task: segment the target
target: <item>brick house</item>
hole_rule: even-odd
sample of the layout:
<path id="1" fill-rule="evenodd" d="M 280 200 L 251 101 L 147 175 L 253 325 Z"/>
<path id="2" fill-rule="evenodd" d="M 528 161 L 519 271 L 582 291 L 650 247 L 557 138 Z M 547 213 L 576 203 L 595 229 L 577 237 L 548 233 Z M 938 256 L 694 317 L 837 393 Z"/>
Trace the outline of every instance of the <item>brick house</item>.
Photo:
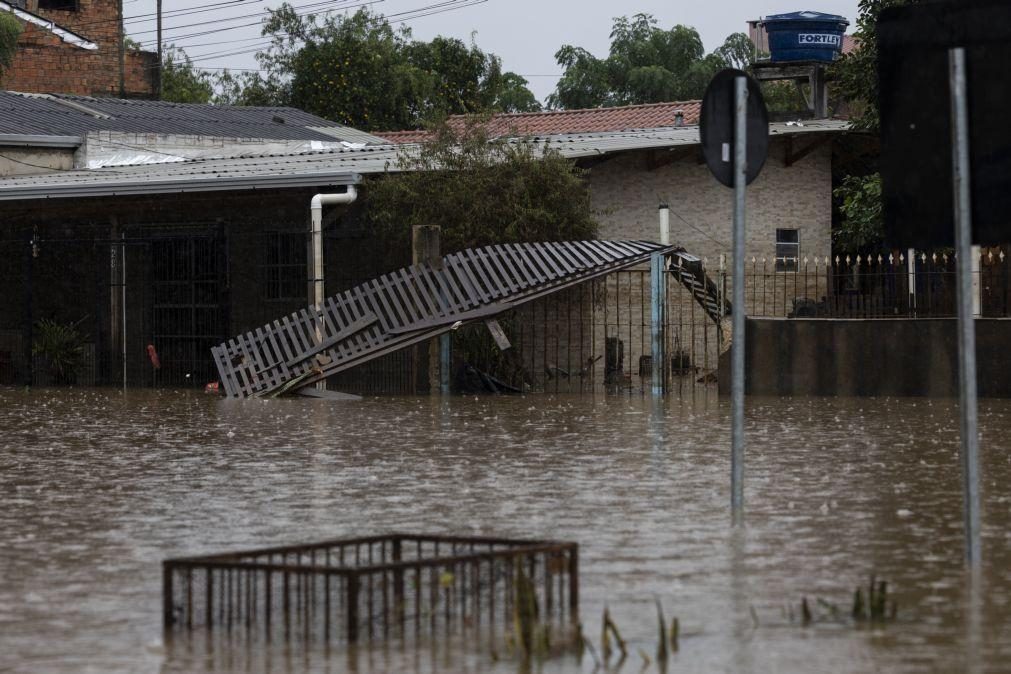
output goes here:
<path id="1" fill-rule="evenodd" d="M 3 86 L 11 90 L 42 93 L 56 92 L 89 96 L 118 96 L 132 98 L 154 98 L 157 91 L 158 62 L 156 53 L 126 49 L 123 59 L 123 87 L 120 86 L 120 0 L 12 0 L 0 3 L 0 11 L 11 11 L 23 25 L 13 64 L 3 77 Z"/>
<path id="2" fill-rule="evenodd" d="M 672 241 L 716 265 L 721 254 L 730 254 L 732 204 L 730 191 L 715 182 L 701 159 L 697 126 L 702 102 L 698 100 L 607 108 L 493 115 L 486 127 L 491 136 L 538 137 L 601 137 L 598 155 L 576 159 L 587 170 L 591 199 L 601 225 L 601 239 L 655 239 L 658 232 L 657 208 L 661 202 L 670 205 Z M 796 257 L 831 256 L 833 139 L 846 129 L 846 123 L 822 119 L 794 125 L 774 124 L 769 156 L 761 175 L 749 188 L 747 254 L 771 260 L 786 253 Z M 670 143 L 659 142 L 643 147 L 624 147 L 604 137 L 610 134 L 616 137 L 632 134 L 649 137 L 652 130 L 657 139 L 670 137 Z M 394 143 L 418 142 L 429 136 L 426 131 L 377 132 Z M 451 127 L 461 131 L 468 121 L 460 115 L 447 120 Z"/>

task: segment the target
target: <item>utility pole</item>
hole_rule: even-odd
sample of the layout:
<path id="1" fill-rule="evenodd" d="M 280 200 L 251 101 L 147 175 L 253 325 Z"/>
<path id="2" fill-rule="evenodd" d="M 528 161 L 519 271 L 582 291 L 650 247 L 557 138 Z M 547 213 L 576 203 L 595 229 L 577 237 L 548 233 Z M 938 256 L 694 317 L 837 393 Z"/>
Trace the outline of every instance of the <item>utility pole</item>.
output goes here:
<path id="1" fill-rule="evenodd" d="M 161 101 L 163 94 L 163 55 L 162 22 L 162 0 L 157 0 L 157 52 L 158 64 L 156 72 L 157 74 L 157 85 L 156 90 L 157 98 Z"/>
<path id="2" fill-rule="evenodd" d="M 125 79 L 125 32 L 123 16 L 123 0 L 119 0 L 117 4 L 117 15 L 119 36 L 118 43 L 119 84 L 119 97 L 124 98 L 126 94 Z"/>

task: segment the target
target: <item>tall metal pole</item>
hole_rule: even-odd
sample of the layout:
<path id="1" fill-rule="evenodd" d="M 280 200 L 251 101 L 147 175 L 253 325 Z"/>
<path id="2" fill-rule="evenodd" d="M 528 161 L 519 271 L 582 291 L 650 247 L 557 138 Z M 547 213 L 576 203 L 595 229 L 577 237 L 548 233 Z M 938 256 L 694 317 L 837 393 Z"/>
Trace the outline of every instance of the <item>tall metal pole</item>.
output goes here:
<path id="1" fill-rule="evenodd" d="M 120 254 L 120 309 L 121 313 L 120 322 L 120 330 L 122 378 L 122 386 L 124 390 L 127 388 L 127 312 L 126 303 L 127 299 L 126 286 L 127 282 L 125 233 L 121 232 L 120 237 L 121 241 Z"/>
<path id="2" fill-rule="evenodd" d="M 731 501 L 734 526 L 743 524 L 744 434 L 745 355 L 745 315 L 744 290 L 745 223 L 747 114 L 747 79 L 738 76 L 735 81 L 734 185 L 733 248 L 733 294 L 732 377 L 732 451 L 731 464 L 732 490 Z"/>
<path id="3" fill-rule="evenodd" d="M 978 419 L 975 329 L 972 303 L 971 214 L 969 147 L 965 52 L 963 48 L 952 48 L 949 53 L 952 121 L 954 209 L 958 283 L 958 326 L 959 378 L 964 506 L 964 524 L 966 540 L 966 560 L 970 566 L 977 567 L 981 561 L 981 526 L 978 451 Z"/>
<path id="4" fill-rule="evenodd" d="M 651 257 L 650 279 L 651 285 L 651 392 L 653 396 L 659 397 L 664 394 L 664 384 L 666 360 L 665 345 L 665 335 L 666 281 L 665 264 L 666 256 L 662 253 L 654 253 Z"/>

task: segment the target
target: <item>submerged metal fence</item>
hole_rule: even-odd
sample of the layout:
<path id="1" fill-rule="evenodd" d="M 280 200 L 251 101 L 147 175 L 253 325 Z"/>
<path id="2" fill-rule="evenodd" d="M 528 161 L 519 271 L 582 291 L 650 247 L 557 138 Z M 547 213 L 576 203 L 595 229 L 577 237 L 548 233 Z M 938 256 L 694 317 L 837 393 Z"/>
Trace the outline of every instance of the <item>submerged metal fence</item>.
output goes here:
<path id="1" fill-rule="evenodd" d="M 753 257 L 748 260 L 746 275 L 746 304 L 749 316 L 764 317 L 884 318 L 897 317 L 951 317 L 956 315 L 956 260 L 954 255 L 944 251 L 867 255 L 861 256 L 761 259 Z M 975 314 L 984 316 L 1005 317 L 1009 315 L 1011 287 L 1007 257 L 1001 247 L 981 250 L 971 258 Z"/>
<path id="2" fill-rule="evenodd" d="M 355 642 L 367 638 L 418 638 L 430 632 L 483 627 L 505 634 L 512 625 L 520 584 L 528 594 L 519 593 L 519 601 L 535 600 L 540 624 L 577 624 L 579 602 L 578 547 L 576 543 L 489 538 L 393 534 L 215 555 L 167 560 L 163 564 L 163 620 L 166 630 L 221 630 L 267 641 L 294 639 Z"/>

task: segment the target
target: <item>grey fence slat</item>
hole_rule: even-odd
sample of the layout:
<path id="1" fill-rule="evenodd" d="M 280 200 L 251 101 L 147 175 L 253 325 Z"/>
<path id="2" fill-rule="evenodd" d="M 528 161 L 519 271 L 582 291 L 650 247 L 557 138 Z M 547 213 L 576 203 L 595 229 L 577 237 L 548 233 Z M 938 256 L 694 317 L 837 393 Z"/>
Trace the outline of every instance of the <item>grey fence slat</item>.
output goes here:
<path id="1" fill-rule="evenodd" d="M 466 286 L 454 279 L 452 274 L 447 270 L 448 264 L 444 264 L 441 270 L 433 270 L 433 276 L 439 284 L 443 294 L 450 302 L 454 311 L 461 311 L 474 304 L 477 300 Z"/>
<path id="2" fill-rule="evenodd" d="M 465 288 L 468 295 L 472 300 L 471 306 L 477 306 L 490 302 L 491 298 L 481 287 L 479 282 L 471 274 L 469 269 L 464 265 L 455 264 L 454 261 L 447 260 L 448 264 L 444 268 L 446 272 L 445 276 L 451 280 L 455 273 L 461 286 Z"/>
<path id="3" fill-rule="evenodd" d="M 518 257 L 513 254 L 512 245 L 506 245 L 501 247 L 501 252 L 503 261 L 508 264 L 510 268 L 514 273 L 514 279 L 521 289 L 525 289 L 531 286 L 533 281 L 522 262 Z"/>
<path id="4" fill-rule="evenodd" d="M 416 307 L 413 299 L 409 292 L 409 285 L 406 285 L 401 281 L 396 271 L 384 276 L 391 295 L 395 295 L 398 303 L 402 308 L 406 317 L 405 325 L 412 324 L 423 318 Z"/>
<path id="5" fill-rule="evenodd" d="M 373 279 L 365 284 L 372 299 L 373 303 L 378 303 L 380 309 L 379 314 L 379 321 L 382 323 L 383 329 L 388 329 L 402 325 L 402 321 L 383 291 L 382 287 L 377 279 Z"/>
<path id="6" fill-rule="evenodd" d="M 405 289 L 411 299 L 413 305 L 417 316 L 416 321 L 423 320 L 426 314 L 430 312 L 430 308 L 425 305 L 415 283 L 413 282 L 413 278 L 403 269 L 396 271 L 398 285 Z"/>
<path id="7" fill-rule="evenodd" d="M 505 288 L 505 294 L 513 293 L 517 291 L 519 286 L 514 282 L 513 275 L 506 268 L 500 256 L 495 252 L 493 247 L 487 247 L 479 249 L 476 253 L 486 264 L 487 266 L 492 267 L 498 272 L 499 277 Z"/>
<path id="8" fill-rule="evenodd" d="M 481 259 L 474 256 L 468 250 L 456 255 L 457 264 L 463 267 L 470 276 L 478 284 L 485 302 L 496 301 L 503 293 L 499 283 L 493 279 L 493 274 L 489 268 Z"/>

